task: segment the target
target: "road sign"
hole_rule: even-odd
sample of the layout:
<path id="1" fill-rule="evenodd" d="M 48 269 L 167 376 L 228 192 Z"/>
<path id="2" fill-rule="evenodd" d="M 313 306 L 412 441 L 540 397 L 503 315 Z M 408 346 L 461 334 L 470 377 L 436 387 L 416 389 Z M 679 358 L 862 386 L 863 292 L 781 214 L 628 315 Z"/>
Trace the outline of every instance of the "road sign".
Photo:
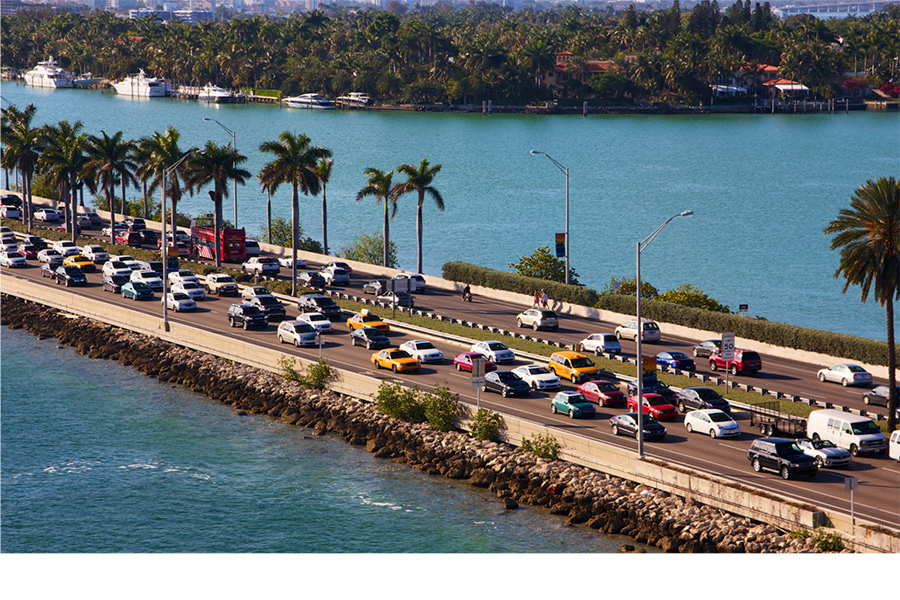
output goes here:
<path id="1" fill-rule="evenodd" d="M 844 480 L 845 490 L 854 490 L 858 489 L 859 482 L 858 478 L 852 477 L 846 477 Z"/>
<path id="2" fill-rule="evenodd" d="M 479 355 L 471 357 L 472 363 L 472 378 L 483 378 L 485 373 L 485 358 Z"/>
<path id="3" fill-rule="evenodd" d="M 721 358 L 725 361 L 731 361 L 734 359 L 735 339 L 735 333 L 722 333 L 721 348 L 720 352 Z"/>
<path id="4" fill-rule="evenodd" d="M 655 356 L 643 356 L 642 359 L 642 372 L 645 374 L 650 373 L 654 373 L 657 369 L 657 364 Z"/>

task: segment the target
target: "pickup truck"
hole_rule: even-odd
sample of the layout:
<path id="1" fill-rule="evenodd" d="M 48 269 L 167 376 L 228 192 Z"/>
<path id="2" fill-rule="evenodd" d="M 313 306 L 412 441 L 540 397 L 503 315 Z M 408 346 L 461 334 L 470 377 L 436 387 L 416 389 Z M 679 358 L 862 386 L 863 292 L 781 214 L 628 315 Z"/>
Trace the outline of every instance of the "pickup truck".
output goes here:
<path id="1" fill-rule="evenodd" d="M 203 285 L 204 290 L 209 294 L 215 294 L 219 296 L 225 296 L 230 295 L 235 296 L 239 296 L 239 290 L 234 278 L 227 274 L 217 273 L 206 275 L 206 279 Z"/>
<path id="2" fill-rule="evenodd" d="M 251 258 L 242 264 L 242 271 L 246 273 L 270 276 L 277 276 L 280 271 L 279 263 L 274 258 L 256 256 Z"/>

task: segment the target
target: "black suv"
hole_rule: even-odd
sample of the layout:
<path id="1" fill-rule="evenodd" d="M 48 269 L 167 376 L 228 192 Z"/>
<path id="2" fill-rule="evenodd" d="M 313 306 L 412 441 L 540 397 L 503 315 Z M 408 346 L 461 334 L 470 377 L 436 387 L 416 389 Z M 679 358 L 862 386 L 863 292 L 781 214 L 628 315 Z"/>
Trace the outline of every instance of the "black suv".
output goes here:
<path id="1" fill-rule="evenodd" d="M 691 409 L 718 409 L 726 413 L 730 413 L 730 405 L 727 400 L 719 395 L 716 391 L 709 388 L 701 387 L 685 387 L 679 391 L 676 398 L 679 411 L 684 413 Z"/>
<path id="2" fill-rule="evenodd" d="M 794 440 L 782 438 L 760 438 L 753 441 L 748 452 L 748 458 L 751 462 L 754 471 L 759 472 L 766 468 L 780 473 L 782 477 L 787 480 L 795 476 L 804 475 L 811 478 L 816 475 L 818 468 L 816 459 L 803 453 Z"/>
<path id="3" fill-rule="evenodd" d="M 286 317 L 286 310 L 284 305 L 276 298 L 270 295 L 255 296 L 250 300 L 250 304 L 256 306 L 265 313 L 269 321 L 283 321 Z"/>
<path id="4" fill-rule="evenodd" d="M 319 294 L 304 294 L 299 297 L 298 302 L 300 309 L 304 312 L 320 312 L 333 321 L 342 317 L 342 309 L 329 297 Z"/>
<path id="5" fill-rule="evenodd" d="M 241 326 L 246 330 L 252 327 L 266 328 L 268 324 L 265 314 L 256 306 L 248 304 L 232 304 L 228 311 L 228 316 L 230 327 Z"/>

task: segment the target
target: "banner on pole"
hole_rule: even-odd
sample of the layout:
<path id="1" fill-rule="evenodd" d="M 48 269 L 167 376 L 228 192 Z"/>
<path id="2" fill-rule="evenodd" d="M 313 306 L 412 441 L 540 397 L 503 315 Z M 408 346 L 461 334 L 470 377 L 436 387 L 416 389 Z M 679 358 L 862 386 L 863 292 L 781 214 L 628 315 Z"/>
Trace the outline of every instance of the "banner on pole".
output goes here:
<path id="1" fill-rule="evenodd" d="M 566 233 L 556 233 L 555 235 L 556 255 L 558 258 L 562 258 L 566 256 L 565 248 L 566 238 Z"/>

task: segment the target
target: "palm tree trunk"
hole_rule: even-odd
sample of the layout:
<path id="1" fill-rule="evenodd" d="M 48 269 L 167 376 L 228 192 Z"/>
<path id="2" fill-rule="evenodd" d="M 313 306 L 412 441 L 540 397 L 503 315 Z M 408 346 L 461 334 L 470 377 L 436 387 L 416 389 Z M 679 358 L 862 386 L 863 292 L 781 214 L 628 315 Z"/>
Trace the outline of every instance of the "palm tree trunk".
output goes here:
<path id="1" fill-rule="evenodd" d="M 322 202 L 322 236 L 323 240 L 322 244 L 323 250 L 323 254 L 329 255 L 327 240 L 327 212 L 326 191 L 324 183 L 322 189 L 322 193 L 323 197 Z"/>
<path id="2" fill-rule="evenodd" d="M 122 193 L 121 212 L 124 219 L 128 214 L 126 199 L 126 184 L 124 176 L 122 179 Z"/>
<path id="3" fill-rule="evenodd" d="M 23 172 L 23 176 L 22 180 L 23 186 L 23 192 L 25 197 L 28 219 L 28 233 L 33 234 L 33 223 L 34 219 L 33 210 L 33 201 L 31 189 L 31 175 L 27 172 Z"/>
<path id="4" fill-rule="evenodd" d="M 889 433 L 895 429 L 897 425 L 896 411 L 898 404 L 898 397 L 896 386 L 896 360 L 893 303 L 893 293 L 887 296 L 886 308 L 887 330 L 888 371 L 889 397 L 887 409 L 888 413 L 887 429 Z"/>
<path id="5" fill-rule="evenodd" d="M 72 179 L 67 186 L 69 190 L 69 200 L 73 215 L 77 212 L 77 195 L 78 191 L 75 176 L 73 175 Z M 80 233 L 80 229 L 77 225 L 77 219 L 75 221 L 72 232 L 72 241 L 77 243 L 77 239 Z"/>
<path id="6" fill-rule="evenodd" d="M 417 231 L 417 273 L 422 273 L 423 265 L 423 214 L 424 192 L 420 192 L 417 210 L 417 223 L 416 227 Z"/>
<path id="7" fill-rule="evenodd" d="M 110 210 L 110 226 L 111 230 L 110 237 L 111 244 L 115 244 L 115 221 L 116 223 L 115 214 L 115 207 L 114 205 L 115 201 L 111 184 L 105 189 L 107 197 L 108 203 Z"/>
<path id="8" fill-rule="evenodd" d="M 297 184 L 295 182 L 292 187 L 291 210 L 291 229 L 292 251 L 292 296 L 297 296 L 297 257 L 298 235 L 298 224 L 299 200 Z"/>
<path id="9" fill-rule="evenodd" d="M 222 208 L 223 201 L 218 182 L 217 181 L 214 193 L 214 227 L 216 266 L 217 270 L 221 268 L 221 251 L 222 247 L 221 238 Z"/>
<path id="10" fill-rule="evenodd" d="M 175 243 L 175 234 L 177 226 L 177 212 L 176 214 L 177 204 L 178 200 L 176 198 L 174 193 L 171 198 L 171 234 L 173 238 L 173 246 Z M 165 248 L 166 242 L 164 239 L 163 244 Z"/>
<path id="11" fill-rule="evenodd" d="M 383 238 L 384 245 L 383 254 L 383 266 L 388 267 L 392 266 L 389 260 L 389 223 L 388 206 L 387 197 L 384 200 L 384 218 L 383 229 L 384 233 Z"/>
<path id="12" fill-rule="evenodd" d="M 143 206 L 143 216 L 145 219 L 149 219 L 149 207 L 148 203 L 147 182 L 143 180 L 142 184 Z"/>

